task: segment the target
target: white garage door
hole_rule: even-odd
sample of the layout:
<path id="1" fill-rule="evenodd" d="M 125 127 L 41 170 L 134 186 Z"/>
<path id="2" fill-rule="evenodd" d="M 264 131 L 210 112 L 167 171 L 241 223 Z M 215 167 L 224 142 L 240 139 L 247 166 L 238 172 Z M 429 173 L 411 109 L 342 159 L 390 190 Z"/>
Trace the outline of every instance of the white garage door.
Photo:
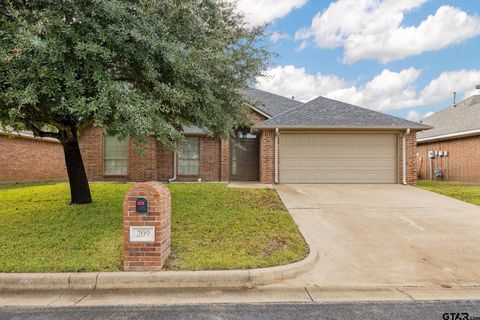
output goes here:
<path id="1" fill-rule="evenodd" d="M 280 183 L 397 183 L 397 134 L 370 133 L 282 133 L 280 140 Z"/>

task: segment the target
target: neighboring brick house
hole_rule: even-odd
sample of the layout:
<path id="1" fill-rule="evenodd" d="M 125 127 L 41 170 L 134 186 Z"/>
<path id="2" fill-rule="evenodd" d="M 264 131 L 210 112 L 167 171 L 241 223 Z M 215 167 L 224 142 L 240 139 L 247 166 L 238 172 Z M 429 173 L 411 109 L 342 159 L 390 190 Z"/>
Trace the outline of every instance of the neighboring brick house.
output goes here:
<path id="1" fill-rule="evenodd" d="M 0 182 L 19 182 L 45 180 L 62 180 L 67 179 L 66 169 L 62 145 L 57 140 L 45 138 L 35 138 L 32 134 L 27 132 L 19 133 L 12 133 L 0 132 Z"/>
<path id="2" fill-rule="evenodd" d="M 101 129 L 92 127 L 80 132 L 80 145 L 87 174 L 91 181 L 146 181 L 151 180 L 168 181 L 225 181 L 238 180 L 259 181 L 263 183 L 401 183 L 416 184 L 416 132 L 431 127 L 322 97 L 304 104 L 300 102 L 256 89 L 247 89 L 244 93 L 251 106 L 251 111 L 255 124 L 251 129 L 238 132 L 235 144 L 210 137 L 203 130 L 196 128 L 184 128 L 185 139 L 179 142 L 175 152 L 164 148 L 151 137 L 140 154 L 131 141 L 120 141 L 115 137 L 106 136 Z"/>
<path id="3" fill-rule="evenodd" d="M 433 130 L 419 132 L 417 136 L 417 142 L 418 146 L 417 151 L 418 174 L 420 179 L 436 179 L 463 182 L 480 182 L 480 91 L 479 93 L 424 119 L 423 123 L 433 126 Z"/>

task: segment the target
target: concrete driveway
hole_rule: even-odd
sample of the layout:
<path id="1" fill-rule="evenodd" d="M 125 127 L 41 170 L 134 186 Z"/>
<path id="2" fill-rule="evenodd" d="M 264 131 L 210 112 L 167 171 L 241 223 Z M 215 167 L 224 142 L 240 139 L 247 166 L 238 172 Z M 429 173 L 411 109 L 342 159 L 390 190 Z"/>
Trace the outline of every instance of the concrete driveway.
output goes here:
<path id="1" fill-rule="evenodd" d="M 277 285 L 292 284 L 306 286 L 333 287 L 404 286 L 470 286 L 480 285 L 480 207 L 413 187 L 398 185 L 279 185 L 277 189 L 281 198 L 304 234 L 319 252 L 319 260 L 317 266 L 311 271 L 294 280 L 284 282 Z"/>

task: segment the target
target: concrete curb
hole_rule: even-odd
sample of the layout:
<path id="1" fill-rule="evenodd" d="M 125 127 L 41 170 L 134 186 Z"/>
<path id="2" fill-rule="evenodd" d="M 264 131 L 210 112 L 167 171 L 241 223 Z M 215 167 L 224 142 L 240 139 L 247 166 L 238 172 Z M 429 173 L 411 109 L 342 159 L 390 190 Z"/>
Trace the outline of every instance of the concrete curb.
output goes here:
<path id="1" fill-rule="evenodd" d="M 291 264 L 267 268 L 243 270 L 209 271 L 175 271 L 141 272 L 61 273 L 0 273 L 0 291 L 45 290 L 100 290 L 133 289 L 180 288 L 209 287 L 243 287 L 252 288 L 257 286 L 264 285 L 287 279 L 291 279 L 311 269 L 315 264 L 318 258 L 318 252 L 310 246 L 310 253 L 305 259 Z"/>
<path id="2" fill-rule="evenodd" d="M 65 290 L 82 290 L 86 291 L 132 289 L 183 288 L 214 287 L 223 288 L 233 287 L 252 288 L 294 278 L 312 269 L 316 263 L 319 256 L 318 252 L 308 234 L 299 229 L 310 251 L 307 257 L 300 261 L 286 265 L 264 268 L 241 270 L 187 271 L 116 272 L 82 273 L 0 273 L 0 291 Z"/>

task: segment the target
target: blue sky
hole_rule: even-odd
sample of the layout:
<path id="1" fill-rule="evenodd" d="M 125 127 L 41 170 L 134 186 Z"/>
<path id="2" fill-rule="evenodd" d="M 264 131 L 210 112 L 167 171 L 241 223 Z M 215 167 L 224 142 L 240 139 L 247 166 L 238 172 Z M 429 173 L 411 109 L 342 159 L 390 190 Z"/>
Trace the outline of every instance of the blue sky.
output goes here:
<path id="1" fill-rule="evenodd" d="M 269 22 L 266 40 L 271 50 L 279 54 L 273 59 L 266 78 L 259 79 L 257 87 L 279 94 L 306 101 L 318 95 L 322 95 L 418 121 L 428 113 L 437 111 L 451 104 L 453 92 L 458 92 L 459 99 L 474 94 L 475 85 L 480 84 L 480 0 L 474 0 L 289 0 L 240 0 L 239 8 L 251 26 Z"/>

